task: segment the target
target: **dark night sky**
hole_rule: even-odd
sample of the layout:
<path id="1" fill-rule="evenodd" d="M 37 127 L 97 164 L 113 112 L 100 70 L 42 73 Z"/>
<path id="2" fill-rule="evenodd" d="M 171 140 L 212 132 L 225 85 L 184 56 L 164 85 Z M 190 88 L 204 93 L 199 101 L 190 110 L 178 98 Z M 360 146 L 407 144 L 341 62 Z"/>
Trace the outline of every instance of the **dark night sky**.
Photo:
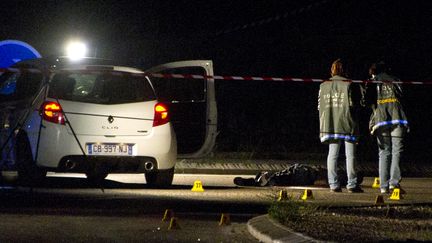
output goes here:
<path id="1" fill-rule="evenodd" d="M 72 38 L 79 38 L 87 42 L 91 53 L 96 52 L 98 57 L 116 59 L 124 64 L 145 68 L 166 62 L 190 59 L 213 59 L 215 75 L 281 76 L 327 78 L 331 62 L 338 57 L 344 58 L 351 66 L 350 70 L 352 79 L 366 79 L 369 65 L 380 58 L 392 65 L 394 73 L 403 80 L 432 80 L 432 1 L 408 0 L 254 0 L 249 1 L 199 0 L 180 0 L 172 1 L 154 0 L 124 1 L 103 0 L 25 1 L 3 0 L 0 9 L 0 39 L 16 39 L 27 42 L 41 52 L 42 56 L 61 55 L 65 42 Z M 248 146 L 247 141 L 257 142 L 252 149 L 265 147 L 280 151 L 310 149 L 319 145 L 316 105 L 317 85 L 305 84 L 229 83 L 221 80 L 217 88 L 219 114 L 220 138 L 225 138 L 223 144 L 229 149 L 239 150 Z M 408 105 L 412 126 L 411 141 L 417 149 L 411 149 L 413 154 L 420 151 L 432 153 L 426 144 L 431 144 L 432 128 L 421 121 L 432 118 L 430 106 L 432 87 L 427 86 L 407 87 L 412 102 Z M 415 138 L 429 134 L 421 143 Z M 417 153 L 418 157 L 426 154 Z"/>
<path id="2" fill-rule="evenodd" d="M 152 65 L 175 60 L 204 58 L 214 60 L 216 72 L 228 75 L 262 75 L 313 76 L 327 75 L 328 64 L 337 57 L 343 57 L 353 63 L 352 74 L 362 76 L 363 69 L 371 62 L 382 57 L 393 64 L 400 75 L 410 79 L 432 78 L 430 61 L 432 30 L 432 2 L 406 0 L 402 1 L 342 0 L 313 1 L 309 0 L 283 1 L 261 0 L 249 1 L 191 0 L 169 1 L 152 0 L 128 1 L 95 0 L 87 1 L 72 0 L 56 1 L 24 1 L 12 0 L 2 2 L 0 13 L 1 22 L 0 39 L 19 39 L 32 45 L 44 55 L 62 54 L 64 42 L 72 38 L 80 38 L 88 43 L 91 53 L 97 52 L 100 57 L 119 59 L 126 64 L 148 67 Z M 271 19 L 268 23 L 258 25 L 259 20 Z M 232 30 L 245 25 L 246 29 Z"/>

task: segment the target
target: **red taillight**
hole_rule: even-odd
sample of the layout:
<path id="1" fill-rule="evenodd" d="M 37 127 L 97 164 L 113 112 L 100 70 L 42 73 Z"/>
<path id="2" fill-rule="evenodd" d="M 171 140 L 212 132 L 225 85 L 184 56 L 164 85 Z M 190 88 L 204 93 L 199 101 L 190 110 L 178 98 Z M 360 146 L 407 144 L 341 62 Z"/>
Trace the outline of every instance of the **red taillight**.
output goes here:
<path id="1" fill-rule="evenodd" d="M 154 127 L 165 124 L 169 122 L 168 109 L 167 105 L 162 103 L 157 103 L 154 108 L 155 112 L 153 124 L 153 128 Z"/>
<path id="2" fill-rule="evenodd" d="M 65 123 L 65 121 L 61 106 L 58 103 L 54 102 L 46 101 L 48 102 L 44 102 L 41 108 L 41 114 L 44 120 L 55 123 L 64 125 Z"/>

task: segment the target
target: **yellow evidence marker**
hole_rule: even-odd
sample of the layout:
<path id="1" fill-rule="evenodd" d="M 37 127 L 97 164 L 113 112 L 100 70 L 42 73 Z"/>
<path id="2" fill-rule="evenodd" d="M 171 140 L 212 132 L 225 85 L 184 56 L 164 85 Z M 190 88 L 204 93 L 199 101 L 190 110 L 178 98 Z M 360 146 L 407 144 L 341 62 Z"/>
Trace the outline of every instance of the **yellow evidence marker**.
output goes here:
<path id="1" fill-rule="evenodd" d="M 204 187 L 203 189 L 202 182 L 200 180 L 196 180 L 194 183 L 193 188 L 192 187 L 191 191 L 198 192 L 204 192 Z"/>
<path id="2" fill-rule="evenodd" d="M 277 201 L 285 201 L 289 199 L 289 198 L 288 194 L 286 190 L 280 190 L 279 193 Z"/>
<path id="3" fill-rule="evenodd" d="M 389 199 L 394 200 L 399 200 L 401 199 L 400 190 L 399 188 L 395 188 L 394 190 L 393 188 L 393 191 Z"/>
<path id="4" fill-rule="evenodd" d="M 314 199 L 313 197 L 312 190 L 309 189 L 305 189 L 303 194 L 301 198 L 303 200 Z"/>
<path id="5" fill-rule="evenodd" d="M 174 213 L 173 210 L 169 209 L 166 209 L 164 215 L 162 219 L 163 223 L 165 221 L 167 221 L 173 217 L 174 217 Z"/>
<path id="6" fill-rule="evenodd" d="M 375 200 L 375 205 L 384 205 L 384 199 L 382 195 L 377 195 L 376 199 Z"/>
<path id="7" fill-rule="evenodd" d="M 219 226 L 228 225 L 230 225 L 230 215 L 226 213 L 222 213 L 219 224 Z"/>
<path id="8" fill-rule="evenodd" d="M 176 217 L 172 217 L 174 218 L 171 218 L 170 223 L 168 229 L 168 230 L 179 229 L 180 229 L 180 227 L 177 221 L 178 219 Z"/>
<path id="9" fill-rule="evenodd" d="M 380 188 L 380 181 L 378 177 L 377 176 L 374 180 L 374 182 L 372 186 L 372 188 Z"/>

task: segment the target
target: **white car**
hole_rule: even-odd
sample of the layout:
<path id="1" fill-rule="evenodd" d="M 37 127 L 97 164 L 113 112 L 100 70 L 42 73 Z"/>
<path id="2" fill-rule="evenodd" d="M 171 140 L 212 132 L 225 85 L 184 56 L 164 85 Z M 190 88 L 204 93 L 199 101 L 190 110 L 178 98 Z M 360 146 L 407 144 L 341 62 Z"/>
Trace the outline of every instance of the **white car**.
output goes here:
<path id="1" fill-rule="evenodd" d="M 109 173 L 144 173 L 147 184 L 164 188 L 172 183 L 177 155 L 177 141 L 174 128 L 179 130 L 182 148 L 180 157 L 200 157 L 210 152 L 214 145 L 216 136 L 216 106 L 213 79 L 193 80 L 182 83 L 175 79 L 149 79 L 140 69 L 119 66 L 70 63 L 64 64 L 58 63 L 52 74 L 45 74 L 50 68 L 42 60 L 32 60 L 16 64 L 22 71 L 0 76 L 0 93 L 12 84 L 16 87 L 15 93 L 6 94 L 6 101 L 1 102 L 4 111 L 10 115 L 1 118 L 9 132 L 2 132 L 2 145 L 11 144 L 10 137 L 6 138 L 4 134 L 16 134 L 13 142 L 16 156 L 15 163 L 19 178 L 28 183 L 40 182 L 46 175 L 46 171 L 86 173 L 88 179 L 94 182 L 102 181 Z M 192 68 L 193 72 L 202 70 L 205 76 L 213 75 L 211 61 L 184 61 L 153 67 L 152 72 L 162 73 L 167 70 L 177 72 L 183 68 Z M 190 97 L 179 99 L 176 94 L 189 92 L 194 89 Z M 170 122 L 172 107 L 177 113 L 174 123 Z M 198 136 L 198 142 L 191 144 L 193 136 Z M 19 105 L 16 101 L 16 96 L 23 97 Z M 179 121 L 186 118 L 196 122 Z M 15 102 L 11 106 L 7 100 Z"/>

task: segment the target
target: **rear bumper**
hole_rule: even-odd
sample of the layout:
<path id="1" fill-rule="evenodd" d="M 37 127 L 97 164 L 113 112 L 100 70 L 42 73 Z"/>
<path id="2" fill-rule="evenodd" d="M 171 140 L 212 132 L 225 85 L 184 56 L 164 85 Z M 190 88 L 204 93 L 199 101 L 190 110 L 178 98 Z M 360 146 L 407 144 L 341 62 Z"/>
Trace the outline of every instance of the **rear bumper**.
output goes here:
<path id="1" fill-rule="evenodd" d="M 141 168 L 140 165 L 150 158 L 154 161 L 155 169 L 160 170 L 170 169 L 174 167 L 177 157 L 177 144 L 175 134 L 172 126 L 168 124 L 153 128 L 152 133 L 146 136 L 121 136 L 113 137 L 101 136 L 77 135 L 79 142 L 65 131 L 66 127 L 47 123 L 41 133 L 39 146 L 37 155 L 33 154 L 38 166 L 46 168 L 50 171 L 55 170 L 61 171 L 66 168 L 65 165 L 68 160 L 72 161 L 78 165 L 78 168 L 86 168 L 85 163 L 94 164 L 107 164 L 102 167 L 110 167 L 121 172 L 127 172 L 123 169 L 131 167 L 130 172 L 136 171 L 143 172 L 139 170 L 133 170 L 133 168 Z M 132 156 L 98 156 L 88 155 L 85 144 L 94 142 L 107 143 L 129 143 L 136 144 L 137 148 L 136 154 Z M 85 156 L 81 149 L 84 149 Z M 70 170 L 66 171 L 75 172 Z"/>
<path id="2" fill-rule="evenodd" d="M 141 156 L 128 157 L 120 156 L 116 157 L 112 156 L 93 156 L 74 155 L 70 156 L 66 156 L 61 159 L 59 164 L 57 168 L 51 168 L 50 171 L 63 172 L 69 172 L 84 173 L 88 171 L 104 171 L 110 173 L 144 173 L 157 170 L 158 167 L 156 159 L 151 157 Z"/>

